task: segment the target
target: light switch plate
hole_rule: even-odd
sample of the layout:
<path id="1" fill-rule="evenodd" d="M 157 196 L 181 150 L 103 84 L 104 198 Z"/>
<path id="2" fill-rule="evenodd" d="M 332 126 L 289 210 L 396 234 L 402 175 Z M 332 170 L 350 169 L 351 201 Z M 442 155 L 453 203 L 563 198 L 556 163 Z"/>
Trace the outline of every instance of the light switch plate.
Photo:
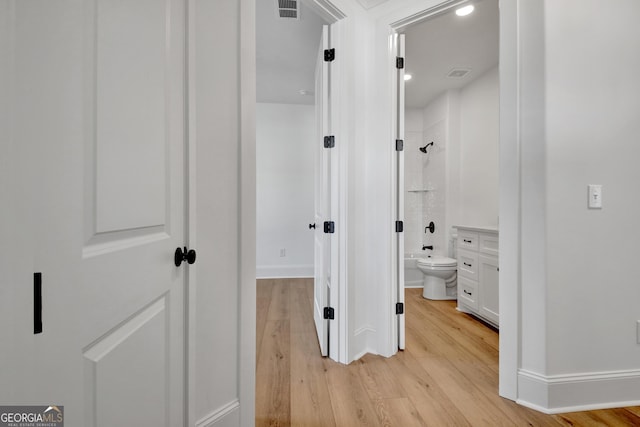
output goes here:
<path id="1" fill-rule="evenodd" d="M 588 187 L 588 208 L 593 209 L 602 209 L 602 185 L 589 184 Z"/>

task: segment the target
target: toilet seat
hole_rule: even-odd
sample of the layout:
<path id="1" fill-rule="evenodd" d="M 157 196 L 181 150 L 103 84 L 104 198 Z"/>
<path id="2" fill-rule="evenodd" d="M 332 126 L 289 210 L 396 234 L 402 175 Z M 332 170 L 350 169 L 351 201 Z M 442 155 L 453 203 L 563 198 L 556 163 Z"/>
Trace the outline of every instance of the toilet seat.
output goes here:
<path id="1" fill-rule="evenodd" d="M 427 267 L 457 267 L 457 260 L 451 258 L 440 256 L 432 256 L 428 258 L 422 258 L 417 260 L 417 264 Z"/>

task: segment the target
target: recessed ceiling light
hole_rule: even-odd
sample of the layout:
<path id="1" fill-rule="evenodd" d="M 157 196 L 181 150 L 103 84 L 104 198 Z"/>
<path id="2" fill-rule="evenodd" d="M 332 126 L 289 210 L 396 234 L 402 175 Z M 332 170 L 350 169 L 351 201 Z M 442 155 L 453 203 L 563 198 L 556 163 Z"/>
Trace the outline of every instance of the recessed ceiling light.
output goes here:
<path id="1" fill-rule="evenodd" d="M 412 75 L 410 74 L 404 74 L 404 80 L 407 81 L 412 79 Z"/>
<path id="2" fill-rule="evenodd" d="M 465 16 L 471 14 L 474 10 L 474 6 L 472 5 L 467 5 L 456 10 L 456 12 L 455 12 L 457 16 Z"/>

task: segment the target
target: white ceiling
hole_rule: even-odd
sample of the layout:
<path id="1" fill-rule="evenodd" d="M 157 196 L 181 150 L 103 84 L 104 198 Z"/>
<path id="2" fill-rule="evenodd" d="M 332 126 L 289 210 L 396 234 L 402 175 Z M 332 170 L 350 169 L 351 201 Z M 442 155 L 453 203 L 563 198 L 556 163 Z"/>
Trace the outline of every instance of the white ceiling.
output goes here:
<path id="1" fill-rule="evenodd" d="M 406 72 L 412 74 L 413 78 L 406 85 L 405 105 L 411 108 L 422 108 L 445 90 L 463 87 L 498 64 L 498 0 L 479 0 L 473 2 L 476 10 L 470 15 L 461 18 L 450 12 L 406 28 Z M 280 18 L 276 14 L 277 0 L 256 0 L 257 102 L 264 102 L 298 104 L 313 104 L 314 78 L 315 65 L 320 41 L 321 27 L 326 22 L 301 2 L 300 20 Z M 445 77 L 454 68 L 472 69 L 465 77 L 456 79 Z M 309 91 L 312 95 L 300 95 L 300 90 Z"/>
<path id="2" fill-rule="evenodd" d="M 314 77 L 316 60 L 319 50 L 322 27 L 325 21 L 300 1 L 300 19 L 284 18 L 279 18 L 277 12 L 277 0 L 256 0 L 256 34 L 257 102 L 263 102 L 297 104 L 314 104 L 314 98 L 313 93 L 315 89 Z M 311 95 L 299 95 L 301 90 L 310 91 Z"/>
<path id="3" fill-rule="evenodd" d="M 497 65 L 499 54 L 498 46 L 499 36 L 499 23 L 498 0 L 474 1 L 475 9 L 473 13 L 464 17 L 459 17 L 452 11 L 429 20 L 413 25 L 406 30 L 405 71 L 414 77 L 405 84 L 405 106 L 413 108 L 422 108 L 444 91 L 463 87 Z M 454 67 L 472 70 L 461 78 L 451 78 L 446 76 Z"/>

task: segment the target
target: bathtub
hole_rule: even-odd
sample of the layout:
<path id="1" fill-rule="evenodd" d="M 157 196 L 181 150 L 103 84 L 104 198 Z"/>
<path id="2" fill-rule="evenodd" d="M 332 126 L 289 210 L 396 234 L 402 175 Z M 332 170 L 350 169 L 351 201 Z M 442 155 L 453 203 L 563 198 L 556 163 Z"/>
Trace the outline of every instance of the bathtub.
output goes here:
<path id="1" fill-rule="evenodd" d="M 424 253 L 405 253 L 404 264 L 404 282 L 405 288 L 423 288 L 423 275 L 421 271 L 417 268 L 417 259 L 422 258 L 426 258 L 427 255 Z"/>
<path id="2" fill-rule="evenodd" d="M 405 284 L 405 288 L 423 288 L 423 274 L 417 267 L 417 259 L 423 258 L 427 258 L 428 254 L 425 252 L 410 252 L 405 254 L 404 262 Z M 446 256 L 446 252 L 442 254 L 438 252 L 434 253 L 434 255 L 441 255 L 456 259 L 457 255 L 457 232 L 454 231 L 451 235 L 449 245 L 451 252 Z"/>

